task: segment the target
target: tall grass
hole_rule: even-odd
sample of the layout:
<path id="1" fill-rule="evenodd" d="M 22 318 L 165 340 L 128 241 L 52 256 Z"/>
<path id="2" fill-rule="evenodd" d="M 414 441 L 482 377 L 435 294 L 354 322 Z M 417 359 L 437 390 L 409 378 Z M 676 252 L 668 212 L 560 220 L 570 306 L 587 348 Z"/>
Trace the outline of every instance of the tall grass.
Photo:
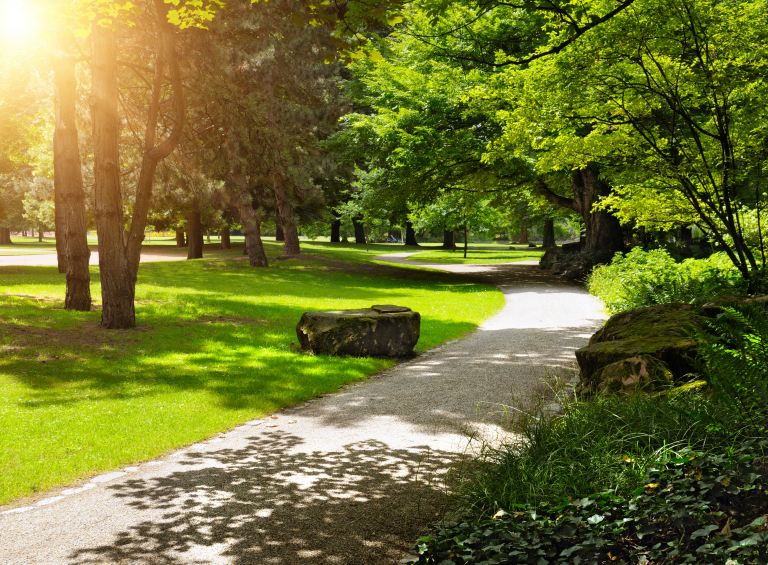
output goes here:
<path id="1" fill-rule="evenodd" d="M 558 501 L 613 489 L 621 496 L 626 496 L 639 486 L 650 467 L 685 448 L 701 450 L 718 449 L 729 450 L 735 440 L 732 431 L 720 424 L 729 418 L 728 410 L 700 394 L 678 394 L 658 397 L 635 397 L 629 400 L 618 397 L 601 397 L 585 402 L 566 403 L 563 414 L 540 412 L 537 416 L 521 419 L 514 428 L 522 440 L 501 447 L 487 446 L 480 458 L 459 469 L 459 505 L 474 515 L 493 515 L 498 509 L 510 510 L 519 505 Z"/>

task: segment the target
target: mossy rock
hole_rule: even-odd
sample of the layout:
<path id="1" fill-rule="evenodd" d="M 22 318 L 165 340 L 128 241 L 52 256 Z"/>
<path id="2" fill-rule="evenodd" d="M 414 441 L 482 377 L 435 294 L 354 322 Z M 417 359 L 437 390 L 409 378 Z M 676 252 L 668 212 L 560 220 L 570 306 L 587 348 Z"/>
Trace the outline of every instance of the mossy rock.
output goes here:
<path id="1" fill-rule="evenodd" d="M 686 304 L 674 303 L 643 308 L 620 313 L 611 317 L 599 331 L 592 336 L 588 346 L 575 351 L 580 370 L 580 388 L 587 390 L 595 390 L 594 381 L 599 378 L 599 372 L 608 365 L 628 359 L 649 356 L 662 362 L 671 374 L 674 383 L 687 382 L 685 375 L 693 372 L 696 353 L 696 341 L 690 336 L 698 329 L 702 329 L 705 325 L 702 310 Z"/>
<path id="2" fill-rule="evenodd" d="M 583 396 L 589 396 L 595 394 L 619 394 L 630 396 L 640 393 L 651 393 L 656 391 L 670 388 L 673 384 L 673 377 L 665 363 L 654 357 L 647 355 L 641 355 L 636 357 L 632 357 L 606 365 L 594 373 L 590 381 L 580 381 L 577 387 L 577 393 Z"/>
<path id="3" fill-rule="evenodd" d="M 307 312 L 303 314 L 296 329 L 298 338 L 303 350 L 316 354 L 362 357 L 399 357 L 411 355 L 420 335 L 420 314 L 406 307 L 389 305 L 375 305 L 368 309 L 347 310 L 323 312 Z"/>

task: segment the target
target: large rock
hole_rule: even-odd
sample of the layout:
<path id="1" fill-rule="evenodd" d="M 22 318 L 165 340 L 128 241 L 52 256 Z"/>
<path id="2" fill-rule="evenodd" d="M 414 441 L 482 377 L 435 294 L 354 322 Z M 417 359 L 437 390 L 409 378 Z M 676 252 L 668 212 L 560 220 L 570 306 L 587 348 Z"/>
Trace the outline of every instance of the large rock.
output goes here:
<path id="1" fill-rule="evenodd" d="M 303 314 L 297 327 L 297 335 L 302 348 L 315 354 L 324 354 L 363 357 L 399 357 L 411 354 L 419 338 L 420 332 L 420 314 L 405 307 L 389 305 L 375 305 L 368 309 L 346 310 L 322 312 L 307 312 Z"/>
<path id="2" fill-rule="evenodd" d="M 648 373 L 648 378 L 642 383 L 643 389 L 672 379 L 674 383 L 687 382 L 686 375 L 693 372 L 696 353 L 696 342 L 691 336 L 692 332 L 704 326 L 703 311 L 690 305 L 674 303 L 642 308 L 616 314 L 590 339 L 589 345 L 575 352 L 580 369 L 580 379 L 576 391 L 582 394 L 611 390 L 617 387 L 616 379 L 625 380 L 631 365 L 637 374 Z M 605 367 L 616 363 L 622 364 L 604 372 Z M 636 359 L 644 359 L 644 368 L 637 364 Z M 648 358 L 655 359 L 664 364 L 649 363 Z M 614 384 L 601 384 L 603 380 L 610 381 Z M 660 375 L 666 375 L 666 370 L 671 377 Z"/>

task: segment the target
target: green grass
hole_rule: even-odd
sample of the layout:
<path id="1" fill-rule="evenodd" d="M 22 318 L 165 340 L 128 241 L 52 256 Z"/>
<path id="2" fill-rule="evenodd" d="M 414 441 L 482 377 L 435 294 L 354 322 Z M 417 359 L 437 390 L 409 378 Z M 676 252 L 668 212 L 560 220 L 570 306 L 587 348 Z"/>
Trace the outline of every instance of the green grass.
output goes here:
<path id="1" fill-rule="evenodd" d="M 53 267 L 0 267 L 0 503 L 129 463 L 153 458 L 171 449 L 198 441 L 241 423 L 359 380 L 394 363 L 390 359 L 313 357 L 293 350 L 296 323 L 303 311 L 361 307 L 377 303 L 402 304 L 422 313 L 420 351 L 468 332 L 503 306 L 503 296 L 493 287 L 469 283 L 442 273 L 377 265 L 372 257 L 394 246 L 347 246 L 305 242 L 303 260 L 273 261 L 282 246 L 266 242 L 271 268 L 254 270 L 241 260 L 242 248 L 201 260 L 142 264 L 137 289 L 137 330 L 105 331 L 98 326 L 100 312 L 76 313 L 62 310 L 64 279 Z M 92 267 L 92 295 L 100 302 L 98 268 Z"/>
<path id="2" fill-rule="evenodd" d="M 495 250 L 475 249 L 469 248 L 466 260 L 463 256 L 463 249 L 457 248 L 456 252 L 443 250 L 435 251 L 430 251 L 407 257 L 414 261 L 449 264 L 482 264 L 505 263 L 523 261 L 536 261 L 540 260 L 544 252 L 543 250 L 533 249 L 512 250 L 508 249 Z"/>

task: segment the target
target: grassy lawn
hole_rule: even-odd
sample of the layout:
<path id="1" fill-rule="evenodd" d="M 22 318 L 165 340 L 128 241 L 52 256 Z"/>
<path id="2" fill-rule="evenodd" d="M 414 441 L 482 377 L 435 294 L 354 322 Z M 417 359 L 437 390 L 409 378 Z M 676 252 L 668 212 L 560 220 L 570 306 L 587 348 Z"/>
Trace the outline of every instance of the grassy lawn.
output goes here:
<path id="1" fill-rule="evenodd" d="M 536 261 L 540 260 L 545 250 L 539 248 L 523 249 L 518 250 L 502 249 L 497 250 L 475 249 L 469 248 L 466 259 L 463 258 L 463 249 L 458 249 L 455 251 L 437 250 L 410 256 L 408 259 L 415 261 L 448 264 L 482 264 L 505 263 L 521 261 Z"/>
<path id="2" fill-rule="evenodd" d="M 493 287 L 468 283 L 445 274 L 376 264 L 371 258 L 399 246 L 376 245 L 368 253 L 363 246 L 303 242 L 304 257 L 298 260 L 272 261 L 270 269 L 250 269 L 237 249 L 200 260 L 143 264 L 138 277 L 136 330 L 107 332 L 98 326 L 100 312 L 76 313 L 62 310 L 64 279 L 53 267 L 0 267 L 0 503 L 136 461 L 148 459 L 313 396 L 332 391 L 344 383 L 357 381 L 394 363 L 390 359 L 313 357 L 294 350 L 295 326 L 303 311 L 361 307 L 383 302 L 406 305 L 422 313 L 420 351 L 466 333 L 503 306 L 503 296 Z M 98 269 L 92 266 L 92 295 L 100 302 Z M 281 244 L 265 243 L 271 260 L 280 252 Z"/>

